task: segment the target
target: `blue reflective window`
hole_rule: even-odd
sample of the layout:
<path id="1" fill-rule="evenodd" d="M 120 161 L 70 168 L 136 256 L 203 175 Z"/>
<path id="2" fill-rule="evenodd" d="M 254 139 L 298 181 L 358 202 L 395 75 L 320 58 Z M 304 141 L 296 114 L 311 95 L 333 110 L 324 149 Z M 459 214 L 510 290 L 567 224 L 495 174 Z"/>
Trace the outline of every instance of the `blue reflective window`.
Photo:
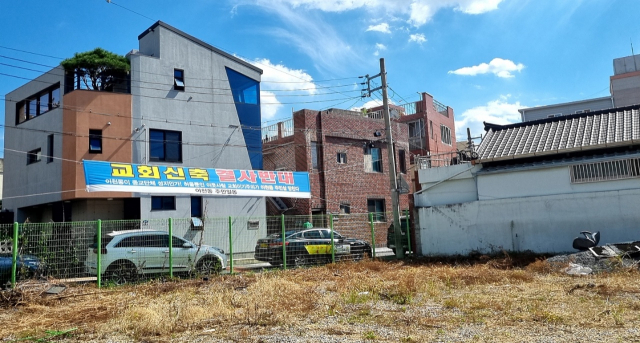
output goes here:
<path id="1" fill-rule="evenodd" d="M 152 206 L 151 210 L 174 210 L 176 209 L 175 202 L 175 197 L 171 196 L 152 196 L 151 199 Z"/>
<path id="2" fill-rule="evenodd" d="M 262 169 L 262 147 L 261 130 L 255 128 L 261 128 L 261 123 L 260 100 L 259 96 L 260 92 L 259 82 L 250 78 L 231 69 L 226 68 L 229 84 L 233 97 L 239 120 L 241 125 L 247 148 L 250 161 L 253 169 L 257 170 Z"/>
<path id="3" fill-rule="evenodd" d="M 258 82 L 239 73 L 233 70 L 227 68 L 227 73 L 233 96 L 235 103 L 241 103 L 259 105 L 259 84 Z"/>
<path id="4" fill-rule="evenodd" d="M 102 130 L 89 130 L 89 152 L 92 153 L 102 153 Z"/>
<path id="5" fill-rule="evenodd" d="M 172 131 L 151 129 L 149 131 L 150 161 L 180 162 L 182 161 L 181 146 L 181 132 L 177 131 Z"/>

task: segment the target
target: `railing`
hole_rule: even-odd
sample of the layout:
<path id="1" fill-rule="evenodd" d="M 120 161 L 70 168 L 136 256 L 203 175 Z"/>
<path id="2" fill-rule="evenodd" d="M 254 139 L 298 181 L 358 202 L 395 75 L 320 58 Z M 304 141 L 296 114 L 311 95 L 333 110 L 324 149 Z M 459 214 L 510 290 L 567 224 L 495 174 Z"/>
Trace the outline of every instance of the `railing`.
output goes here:
<path id="1" fill-rule="evenodd" d="M 270 125 L 262 128 L 262 139 L 263 143 L 271 142 L 280 138 L 291 136 L 294 134 L 294 127 L 293 118 L 285 121 Z"/>
<path id="2" fill-rule="evenodd" d="M 447 117 L 448 117 L 448 113 L 447 106 L 441 103 L 434 99 L 433 101 L 434 107 L 435 110 L 441 114 Z"/>
<path id="3" fill-rule="evenodd" d="M 367 112 L 367 117 L 373 119 L 382 119 L 384 118 L 383 114 L 383 110 L 377 110 L 375 111 Z"/>
<path id="4" fill-rule="evenodd" d="M 129 73 L 118 73 L 111 75 L 109 74 L 103 75 L 97 80 L 95 86 L 94 84 L 89 76 L 83 73 L 79 73 L 78 71 L 65 71 L 65 86 L 64 93 L 66 94 L 74 90 L 91 90 L 107 92 L 131 94 L 131 78 Z"/>
<path id="5" fill-rule="evenodd" d="M 469 163 L 473 158 L 478 156 L 474 152 L 470 153 L 466 151 L 452 151 L 444 153 L 436 154 L 432 154 L 428 156 L 416 156 L 414 159 L 414 163 L 418 169 L 427 169 L 439 167 L 444 167 L 452 165 L 456 165 L 465 163 Z"/>
<path id="6" fill-rule="evenodd" d="M 414 103 L 410 103 L 399 105 L 404 108 L 404 115 L 411 115 L 419 112 L 417 112 L 420 103 L 422 102 L 412 102 Z"/>

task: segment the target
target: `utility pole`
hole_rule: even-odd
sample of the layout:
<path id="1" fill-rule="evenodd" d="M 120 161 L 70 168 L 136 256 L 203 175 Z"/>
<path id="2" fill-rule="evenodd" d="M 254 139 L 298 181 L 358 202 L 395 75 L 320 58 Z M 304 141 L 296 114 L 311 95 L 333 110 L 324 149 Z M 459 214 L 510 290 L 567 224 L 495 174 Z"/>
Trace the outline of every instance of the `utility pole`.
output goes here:
<path id="1" fill-rule="evenodd" d="M 399 205 L 399 193 L 397 176 L 396 171 L 395 154 L 391 126 L 388 101 L 386 75 L 384 58 L 380 58 L 380 73 L 372 77 L 366 76 L 367 80 L 367 90 L 362 90 L 367 92 L 369 96 L 373 92 L 380 89 L 382 90 L 383 106 L 383 113 L 385 124 L 385 131 L 387 140 L 388 162 L 391 197 L 392 202 L 393 220 L 394 231 L 396 251 L 396 257 L 399 259 L 404 258 L 404 250 L 402 236 L 402 232 L 400 224 Z M 373 89 L 370 88 L 369 81 L 379 76 L 381 79 L 381 86 Z"/>

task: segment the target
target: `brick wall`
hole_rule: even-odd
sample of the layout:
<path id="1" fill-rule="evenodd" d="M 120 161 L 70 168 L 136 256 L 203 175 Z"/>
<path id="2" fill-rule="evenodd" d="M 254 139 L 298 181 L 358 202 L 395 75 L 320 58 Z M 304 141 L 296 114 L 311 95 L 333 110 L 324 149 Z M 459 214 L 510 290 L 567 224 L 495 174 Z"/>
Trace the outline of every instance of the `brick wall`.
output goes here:
<path id="1" fill-rule="evenodd" d="M 302 110 L 294 113 L 294 137 L 280 138 L 264 144 L 264 168 L 272 170 L 278 166 L 291 167 L 295 166 L 295 171 L 309 171 L 312 199 L 282 199 L 291 208 L 284 214 L 309 214 L 314 210 L 320 210 L 324 213 L 339 213 L 341 203 L 349 203 L 352 213 L 368 213 L 367 199 L 384 199 L 386 210 L 391 212 L 391 203 L 388 168 L 388 158 L 383 120 L 364 117 L 358 112 L 335 110 L 323 111 Z M 365 172 L 365 147 L 371 144 L 381 149 L 383 173 L 373 172 Z M 406 152 L 404 165 L 409 166 L 408 139 L 408 130 L 406 124 L 392 122 L 392 133 L 396 146 L 396 151 L 403 148 Z M 318 170 L 313 170 L 312 165 L 311 142 L 316 142 L 318 151 Z M 408 195 L 400 195 L 400 206 L 402 210 L 409 208 Z M 343 164 L 337 162 L 338 152 L 346 153 L 347 161 Z M 267 205 L 269 215 L 279 214 L 272 205 Z M 409 174 L 403 175 L 410 185 L 412 181 Z M 377 138 L 373 133 L 377 131 L 381 133 Z M 383 223 L 377 226 L 389 226 Z"/>

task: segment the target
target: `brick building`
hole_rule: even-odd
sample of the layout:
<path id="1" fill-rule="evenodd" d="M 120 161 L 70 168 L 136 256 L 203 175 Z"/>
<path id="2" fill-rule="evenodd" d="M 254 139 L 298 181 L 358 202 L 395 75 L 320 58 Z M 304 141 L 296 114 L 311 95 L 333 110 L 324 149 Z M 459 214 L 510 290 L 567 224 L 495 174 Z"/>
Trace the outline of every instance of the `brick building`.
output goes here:
<path id="1" fill-rule="evenodd" d="M 428 93 L 422 92 L 420 101 L 404 104 L 400 106 L 390 105 L 390 114 L 393 120 L 408 124 L 408 133 L 409 149 L 412 157 L 417 155 L 424 156 L 431 156 L 430 164 L 437 165 L 446 165 L 450 164 L 452 159 L 456 157 L 456 140 L 453 108 L 442 104 L 436 100 Z M 382 119 L 382 106 L 368 109 L 368 116 Z M 413 157 L 411 161 L 413 164 Z"/>
<path id="2" fill-rule="evenodd" d="M 292 119 L 263 128 L 263 161 L 265 170 L 309 171 L 312 199 L 269 198 L 267 202 L 267 211 L 268 215 L 290 214 L 317 214 L 376 213 L 374 221 L 387 223 L 393 220 L 382 213 L 392 211 L 389 182 L 388 157 L 383 117 L 373 118 L 358 112 L 336 109 L 321 111 L 304 109 L 293 113 Z M 408 177 L 409 155 L 408 129 L 407 124 L 392 122 L 392 133 L 396 149 L 396 166 L 398 174 L 410 184 Z M 409 199 L 406 193 L 400 196 L 400 210 L 409 210 Z"/>

